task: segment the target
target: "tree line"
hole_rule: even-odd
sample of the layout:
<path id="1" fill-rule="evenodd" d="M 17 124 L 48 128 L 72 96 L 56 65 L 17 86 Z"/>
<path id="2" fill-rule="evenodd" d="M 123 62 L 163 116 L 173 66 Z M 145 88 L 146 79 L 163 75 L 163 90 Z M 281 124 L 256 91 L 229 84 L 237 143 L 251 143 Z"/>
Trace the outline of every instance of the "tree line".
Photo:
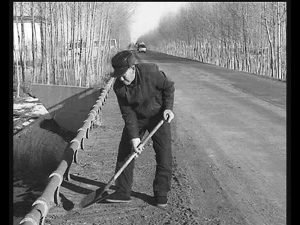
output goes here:
<path id="1" fill-rule="evenodd" d="M 101 86 L 111 72 L 110 59 L 120 48 L 124 48 L 130 40 L 129 37 L 128 22 L 136 7 L 136 3 L 112 2 L 13 2 L 13 23 L 14 27 L 13 36 L 13 77 L 14 75 L 13 84 L 18 96 L 20 95 L 20 90 L 29 91 L 31 83 L 36 83 L 79 86 L 84 87 L 92 87 Z"/>
<path id="2" fill-rule="evenodd" d="M 202 62 L 209 63 L 228 68 L 256 74 L 264 75 L 283 80 L 286 80 L 286 33 L 287 23 L 286 2 L 190 2 L 180 9 L 178 13 L 164 16 L 161 20 L 157 28 L 147 33 L 138 39 L 138 41 L 144 41 L 151 49 L 173 55 L 198 60 Z"/>

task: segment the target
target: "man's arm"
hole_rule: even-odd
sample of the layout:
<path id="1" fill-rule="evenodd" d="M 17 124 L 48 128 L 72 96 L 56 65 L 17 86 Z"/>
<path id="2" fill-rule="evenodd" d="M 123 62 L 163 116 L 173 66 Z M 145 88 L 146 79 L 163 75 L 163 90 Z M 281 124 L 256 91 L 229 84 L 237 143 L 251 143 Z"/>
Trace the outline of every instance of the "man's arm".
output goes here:
<path id="1" fill-rule="evenodd" d="M 163 105 L 164 110 L 169 109 L 169 110 L 173 110 L 174 98 L 175 87 L 174 86 L 174 82 L 167 77 L 163 71 L 159 71 L 161 72 L 161 76 L 158 78 L 157 87 L 158 89 L 162 91 L 162 95 Z"/>
<path id="2" fill-rule="evenodd" d="M 126 101 L 120 97 L 117 96 L 118 101 L 121 113 L 123 118 L 125 122 L 125 130 L 126 128 L 129 135 L 133 149 L 133 151 L 137 152 L 139 155 L 143 150 L 145 148 L 138 148 L 138 144 L 139 145 L 141 141 L 139 137 L 138 126 L 138 124 L 136 114 L 128 104 L 127 101 Z"/>
<path id="3" fill-rule="evenodd" d="M 162 105 L 164 110 L 163 115 L 164 119 L 168 119 L 169 124 L 174 117 L 173 109 L 174 99 L 174 93 L 175 91 L 174 82 L 169 79 L 162 70 L 161 72 L 161 76 L 158 78 L 157 83 L 157 88 L 162 91 L 162 95 L 163 105 Z"/>
<path id="4" fill-rule="evenodd" d="M 156 88 L 162 92 L 162 102 L 163 100 L 162 106 L 164 111 L 163 112 L 163 117 L 169 124 L 171 121 L 174 117 L 173 109 L 174 99 L 174 94 L 175 90 L 174 83 L 173 81 L 169 79 L 163 71 L 160 71 L 160 75 L 157 77 L 156 84 Z"/>
<path id="5" fill-rule="evenodd" d="M 128 103 L 126 99 L 126 94 L 124 93 L 122 94 L 123 90 L 117 80 L 114 86 L 114 91 L 117 97 L 119 107 L 123 118 L 125 122 L 125 128 L 129 137 L 134 151 L 140 153 L 139 151 L 141 151 L 144 149 L 138 149 L 137 147 L 140 143 L 140 141 L 138 129 L 138 125 L 136 113 L 132 110 L 131 106 Z"/>

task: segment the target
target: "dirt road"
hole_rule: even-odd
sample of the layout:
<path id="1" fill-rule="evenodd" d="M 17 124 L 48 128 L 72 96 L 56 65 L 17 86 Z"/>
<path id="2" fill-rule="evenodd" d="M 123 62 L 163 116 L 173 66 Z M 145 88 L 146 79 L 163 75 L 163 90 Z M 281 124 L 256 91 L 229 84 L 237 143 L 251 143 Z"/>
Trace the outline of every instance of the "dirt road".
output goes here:
<path id="1" fill-rule="evenodd" d="M 174 57 L 149 51 L 145 54 L 137 54 L 140 61 L 157 63 L 175 82 L 175 101 L 174 108 L 175 118 L 172 122 L 173 168 L 172 190 L 169 196 L 169 206 L 165 211 L 154 206 L 152 188 L 155 169 L 154 154 L 150 144 L 136 161 L 132 196 L 134 202 L 127 204 L 115 204 L 99 203 L 80 211 L 76 205 L 83 196 L 108 182 L 114 171 L 118 146 L 124 124 L 120 114 L 115 95 L 112 90 L 103 109 L 103 123 L 101 127 L 92 131 L 89 139 L 86 140 L 86 151 L 78 153 L 81 165 L 71 165 L 71 181 L 64 181 L 61 188 L 61 205 L 51 208 L 46 219 L 46 224 L 209 224 L 271 224 L 285 224 L 286 218 L 286 83 L 188 60 Z"/>
<path id="2" fill-rule="evenodd" d="M 231 215 L 239 224 L 285 224 L 286 214 L 286 87 L 285 83 L 256 76 L 190 61 L 166 58 L 162 53 L 144 57 L 149 62 L 155 62 L 173 78 L 176 84 L 175 107 L 176 119 L 175 123 L 176 131 L 175 137 L 181 147 L 175 150 L 176 157 L 185 173 L 189 175 L 189 183 L 193 187 L 189 193 L 196 211 L 201 212 L 203 216 L 213 212 L 216 217 L 227 224 L 236 224 L 230 220 Z M 235 219 L 235 214 L 242 216 Z"/>

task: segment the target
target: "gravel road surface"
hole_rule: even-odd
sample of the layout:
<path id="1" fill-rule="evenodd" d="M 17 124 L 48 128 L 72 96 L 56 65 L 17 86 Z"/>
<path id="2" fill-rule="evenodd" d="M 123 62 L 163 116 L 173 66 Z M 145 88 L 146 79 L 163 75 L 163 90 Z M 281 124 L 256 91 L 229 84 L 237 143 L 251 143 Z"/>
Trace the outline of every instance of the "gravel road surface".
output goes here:
<path id="1" fill-rule="evenodd" d="M 244 224 L 263 225 L 286 224 L 286 83 L 268 78 L 222 68 L 215 66 L 151 51 L 137 54 L 139 61 L 156 63 L 175 83 L 175 101 L 174 108 L 175 118 L 172 122 L 173 169 L 172 188 L 169 197 L 169 204 L 165 211 L 154 206 L 152 187 L 155 169 L 154 152 L 150 143 L 135 162 L 134 183 L 131 203 L 119 204 L 98 203 L 80 211 L 77 205 L 86 194 L 106 184 L 114 173 L 118 146 L 124 123 L 122 119 L 114 92 L 110 92 L 108 99 L 103 109 L 103 125 L 93 130 L 85 142 L 86 148 L 85 152 L 79 152 L 79 165 L 74 164 L 71 168 L 71 180 L 63 182 L 60 190 L 61 204 L 50 209 L 45 224 L 65 225 L 70 224 L 201 224 L 227 225 Z M 115 189 L 112 185 L 110 192 Z"/>

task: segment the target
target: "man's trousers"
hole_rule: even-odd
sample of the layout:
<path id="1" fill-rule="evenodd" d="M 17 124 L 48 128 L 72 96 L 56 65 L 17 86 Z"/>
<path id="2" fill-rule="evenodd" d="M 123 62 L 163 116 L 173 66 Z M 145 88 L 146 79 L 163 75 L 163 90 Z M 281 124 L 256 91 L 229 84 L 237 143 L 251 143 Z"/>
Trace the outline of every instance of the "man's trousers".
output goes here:
<path id="1" fill-rule="evenodd" d="M 155 196 L 166 196 L 171 187 L 172 167 L 171 133 L 170 128 L 170 123 L 165 122 L 154 134 L 152 137 L 154 152 L 155 150 L 156 164 L 157 162 L 155 176 L 153 183 L 153 190 Z M 125 194 L 130 195 L 132 187 L 133 179 L 134 159 L 131 162 L 124 170 L 117 179 L 115 183 L 119 191 Z M 119 146 L 116 167 L 117 172 L 122 166 L 128 158 L 128 157 L 132 152 L 132 147 L 131 140 L 128 135 L 126 126 L 124 127 L 121 139 Z M 162 114 L 160 113 L 155 116 L 150 118 L 142 119 L 138 119 L 138 124 L 139 134 L 141 141 L 147 129 L 150 134 L 153 129 L 159 122 L 162 118 Z"/>

